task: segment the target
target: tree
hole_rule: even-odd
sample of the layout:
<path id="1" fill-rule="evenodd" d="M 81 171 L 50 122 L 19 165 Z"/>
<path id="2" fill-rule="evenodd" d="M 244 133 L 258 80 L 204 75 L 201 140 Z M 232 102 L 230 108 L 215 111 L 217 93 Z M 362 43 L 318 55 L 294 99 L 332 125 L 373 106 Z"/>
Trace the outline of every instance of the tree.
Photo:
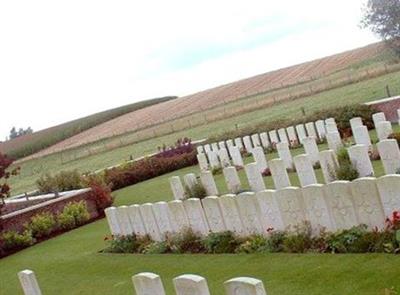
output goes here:
<path id="1" fill-rule="evenodd" d="M 364 14 L 361 23 L 362 27 L 369 28 L 372 32 L 376 34 L 382 39 L 388 42 L 395 50 L 397 54 L 400 54 L 400 0 L 369 0 L 364 10 Z"/>
<path id="2" fill-rule="evenodd" d="M 10 131 L 9 139 L 13 139 L 23 135 L 29 134 L 33 133 L 33 131 L 31 127 L 26 128 L 28 129 L 19 128 L 19 129 L 17 132 L 15 127 L 12 127 L 12 129 Z"/>
<path id="3" fill-rule="evenodd" d="M 9 168 L 13 162 L 13 160 L 8 157 L 0 152 L 0 201 L 1 199 L 0 206 L 0 210 L 2 205 L 4 205 L 4 199 L 9 196 L 10 191 L 10 187 L 7 182 L 8 179 L 12 176 L 14 176 L 18 174 L 20 169 L 19 167 L 14 168 L 10 170 Z"/>

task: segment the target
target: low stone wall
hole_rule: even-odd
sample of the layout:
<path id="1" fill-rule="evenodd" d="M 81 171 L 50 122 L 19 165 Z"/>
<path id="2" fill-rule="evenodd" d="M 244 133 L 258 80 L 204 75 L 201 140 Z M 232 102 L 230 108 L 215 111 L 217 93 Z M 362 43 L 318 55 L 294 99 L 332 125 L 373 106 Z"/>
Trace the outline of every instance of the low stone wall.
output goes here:
<path id="1" fill-rule="evenodd" d="M 90 219 L 98 218 L 100 214 L 97 208 L 95 201 L 90 198 L 91 188 L 86 188 L 88 189 L 83 189 L 69 192 L 64 195 L 55 199 L 48 200 L 20 210 L 7 214 L 0 216 L 0 230 L 3 231 L 13 230 L 20 231 L 24 229 L 24 224 L 30 221 L 31 218 L 37 214 L 44 212 L 50 212 L 54 214 L 57 214 L 61 212 L 67 203 L 74 202 L 78 202 L 82 200 L 86 201 L 88 210 L 90 215 Z"/>
<path id="2" fill-rule="evenodd" d="M 373 107 L 377 110 L 384 113 L 386 117 L 386 120 L 391 122 L 393 123 L 398 122 L 399 118 L 398 117 L 397 110 L 400 109 L 400 96 L 394 96 L 396 97 L 392 97 L 374 101 L 365 104 Z"/>

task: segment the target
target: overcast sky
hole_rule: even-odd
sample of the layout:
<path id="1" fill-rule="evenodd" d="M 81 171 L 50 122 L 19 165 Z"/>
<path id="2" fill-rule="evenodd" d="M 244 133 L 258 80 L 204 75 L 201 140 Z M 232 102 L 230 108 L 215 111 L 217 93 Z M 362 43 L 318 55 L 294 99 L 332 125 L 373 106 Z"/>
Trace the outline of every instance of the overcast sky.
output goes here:
<path id="1" fill-rule="evenodd" d="M 145 99 L 169 95 L 180 96 L 282 67 L 362 46 L 377 41 L 372 34 L 358 27 L 363 0 L 346 0 L 324 1 L 319 0 L 239 1 L 226 0 L 180 1 L 132 1 L 71 0 L 67 1 L 17 0 L 0 2 L 0 139 L 4 139 L 12 126 L 25 127 L 32 126 L 34 131 L 99 111 Z"/>

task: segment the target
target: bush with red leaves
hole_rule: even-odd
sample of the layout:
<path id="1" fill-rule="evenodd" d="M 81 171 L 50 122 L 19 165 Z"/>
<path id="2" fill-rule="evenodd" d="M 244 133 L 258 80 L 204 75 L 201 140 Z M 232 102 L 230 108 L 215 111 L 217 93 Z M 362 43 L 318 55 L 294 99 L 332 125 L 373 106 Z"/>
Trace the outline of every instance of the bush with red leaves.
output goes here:
<path id="1" fill-rule="evenodd" d="M 9 168 L 13 162 L 13 160 L 8 157 L 0 152 L 0 198 L 2 202 L 4 198 L 5 198 L 9 196 L 10 192 L 10 188 L 8 184 L 7 185 L 7 180 L 12 176 L 14 176 L 18 174 L 20 169 L 19 167 L 9 170 Z M 1 201 L 0 206 L 3 205 L 3 201 L 2 203 Z"/>
<path id="2" fill-rule="evenodd" d="M 186 167 L 196 165 L 197 163 L 196 151 L 192 149 L 189 153 L 176 153 L 176 155 L 163 157 L 158 155 L 140 160 L 127 165 L 110 169 L 105 172 L 104 177 L 105 183 L 109 185 L 113 191 L 128 186 L 180 169 Z"/>

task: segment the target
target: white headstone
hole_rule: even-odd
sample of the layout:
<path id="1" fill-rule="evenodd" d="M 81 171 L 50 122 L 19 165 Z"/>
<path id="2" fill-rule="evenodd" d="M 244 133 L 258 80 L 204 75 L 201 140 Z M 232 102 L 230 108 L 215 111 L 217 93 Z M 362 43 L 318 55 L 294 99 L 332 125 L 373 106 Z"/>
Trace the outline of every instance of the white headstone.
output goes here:
<path id="1" fill-rule="evenodd" d="M 316 143 L 316 141 L 314 137 L 308 137 L 303 139 L 303 145 L 305 152 L 309 157 L 312 164 L 313 165 L 317 164 L 319 161 L 319 152 L 318 147 Z"/>
<path id="2" fill-rule="evenodd" d="M 238 150 L 243 150 L 244 148 L 242 140 L 242 138 L 238 137 L 239 138 L 235 138 L 234 141 L 236 147 L 240 149 Z"/>
<path id="3" fill-rule="evenodd" d="M 226 149 L 225 141 L 222 141 L 218 142 L 218 145 L 219 149 Z"/>
<path id="4" fill-rule="evenodd" d="M 211 152 L 207 152 L 207 155 L 211 170 L 212 169 L 216 169 L 220 167 L 220 164 L 217 152 L 209 151 Z"/>
<path id="5" fill-rule="evenodd" d="M 244 166 L 244 164 L 239 148 L 235 146 L 233 146 L 229 148 L 229 152 L 231 156 L 232 160 L 232 164 L 235 166 L 242 167 Z"/>
<path id="6" fill-rule="evenodd" d="M 250 136 L 244 136 L 243 139 L 244 146 L 245 150 L 249 153 L 253 148 Z"/>
<path id="7" fill-rule="evenodd" d="M 284 188 L 290 186 L 291 186 L 290 180 L 284 163 L 282 159 L 274 159 L 269 162 L 269 165 L 274 184 L 275 188 L 278 189 Z"/>
<path id="8" fill-rule="evenodd" d="M 279 142 L 284 142 L 289 143 L 288 135 L 286 133 L 286 129 L 284 128 L 280 128 L 279 130 L 278 128 Z"/>
<path id="9" fill-rule="evenodd" d="M 244 228 L 243 225 L 237 206 L 235 198 L 235 195 L 229 194 L 225 195 L 224 195 L 219 198 L 221 209 L 222 214 L 224 219 L 227 230 L 231 231 L 241 236 L 245 236 L 247 233 Z"/>
<path id="10" fill-rule="evenodd" d="M 206 279 L 202 277 L 197 275 L 186 274 L 180 276 L 173 279 L 174 286 L 176 293 L 176 295 L 210 295 Z"/>
<path id="11" fill-rule="evenodd" d="M 226 281 L 224 284 L 226 292 L 226 295 L 267 295 L 263 284 L 260 280 L 252 278 L 244 277 L 238 277 L 240 278 L 236 278 Z"/>
<path id="12" fill-rule="evenodd" d="M 393 133 L 391 122 L 387 121 L 382 121 L 375 125 L 375 126 L 377 134 L 379 141 L 386 139 Z"/>
<path id="13" fill-rule="evenodd" d="M 260 132 L 260 137 L 261 143 L 264 148 L 269 148 L 271 145 L 268 135 L 266 132 L 262 132 L 261 134 Z"/>
<path id="14" fill-rule="evenodd" d="M 278 143 L 276 146 L 278 153 L 280 159 L 283 160 L 284 165 L 285 163 L 285 168 L 288 169 L 292 169 L 293 167 L 293 161 L 291 153 L 289 147 L 287 143 Z"/>
<path id="15" fill-rule="evenodd" d="M 255 192 L 261 191 L 266 189 L 265 186 L 265 182 L 264 184 L 263 178 L 259 170 L 257 163 L 250 163 L 246 165 L 245 166 L 245 171 L 249 184 L 251 190 Z"/>
<path id="16" fill-rule="evenodd" d="M 264 149 L 261 147 L 255 147 L 252 151 L 252 153 L 255 163 L 257 163 L 258 168 L 260 173 L 264 172 L 268 167 L 266 158 L 264 153 Z"/>
<path id="17" fill-rule="evenodd" d="M 256 134 L 251 135 L 251 139 L 253 144 L 254 149 L 256 147 L 260 147 L 261 145 L 259 134 L 256 133 Z"/>
<path id="18" fill-rule="evenodd" d="M 336 152 L 341 148 L 343 147 L 343 144 L 339 133 L 337 132 L 327 132 L 326 137 L 329 149 L 330 149 Z"/>
<path id="19" fill-rule="evenodd" d="M 303 139 L 307 137 L 306 131 L 304 126 L 303 124 L 299 124 L 295 126 L 299 142 L 302 143 Z"/>
<path id="20" fill-rule="evenodd" d="M 382 205 L 380 199 L 379 193 L 377 187 L 376 178 L 370 177 L 360 178 L 355 180 L 351 183 L 351 187 L 353 198 L 356 215 L 359 223 L 367 225 L 371 229 L 375 228 L 382 229 L 384 226 L 385 219 Z"/>
<path id="21" fill-rule="evenodd" d="M 143 272 L 135 275 L 132 278 L 132 280 L 136 294 L 137 295 L 165 295 L 165 291 L 160 277 L 156 274 L 147 272 Z"/>
<path id="22" fill-rule="evenodd" d="M 277 203 L 276 196 L 276 190 L 267 190 L 256 193 L 256 197 L 259 205 L 260 213 L 260 220 L 262 223 L 264 231 L 277 230 L 284 230 L 285 228 L 283 223 L 281 214 Z"/>
<path id="23" fill-rule="evenodd" d="M 349 181 L 335 181 L 330 183 L 325 186 L 326 190 L 326 199 L 331 218 L 334 223 L 336 230 L 349 229 L 352 227 L 359 225 L 356 217 L 350 185 Z"/>
<path id="24" fill-rule="evenodd" d="M 129 218 L 133 227 L 134 233 L 139 236 L 143 236 L 147 234 L 144 224 L 143 218 L 140 212 L 140 206 L 136 204 L 132 205 L 131 204 L 128 208 L 129 212 Z"/>
<path id="25" fill-rule="evenodd" d="M 211 172 L 209 171 L 205 171 L 200 173 L 200 179 L 201 183 L 204 188 L 206 192 L 207 196 L 216 196 L 219 194 L 218 191 L 214 178 Z"/>
<path id="26" fill-rule="evenodd" d="M 369 157 L 368 151 L 368 147 L 364 145 L 355 145 L 348 148 L 348 153 L 352 164 L 358 172 L 360 177 L 373 176 L 374 174 L 373 167 Z"/>
<path id="27" fill-rule="evenodd" d="M 377 178 L 377 185 L 385 216 L 386 217 L 392 217 L 393 212 L 400 211 L 400 175 L 394 174 L 391 175 L 387 175 Z"/>
<path id="28" fill-rule="evenodd" d="M 38 283 L 34 272 L 30 270 L 23 270 L 18 273 L 18 277 L 22 288 L 25 295 L 42 295 L 42 293 Z"/>
<path id="29" fill-rule="evenodd" d="M 306 221 L 303 198 L 300 189 L 296 187 L 286 187 L 288 188 L 281 189 L 276 191 L 276 197 L 277 201 L 285 228 L 292 230 L 294 230 L 297 225 L 301 225 L 302 222 Z"/>
<path id="30" fill-rule="evenodd" d="M 174 232 L 176 233 L 180 233 L 184 230 L 189 228 L 189 221 L 186 212 L 184 208 L 183 203 L 181 200 L 173 200 L 175 201 L 168 202 L 168 208 L 169 208 L 171 224 Z"/>
<path id="31" fill-rule="evenodd" d="M 161 241 L 163 238 L 161 234 L 160 230 L 158 226 L 154 215 L 153 206 L 151 203 L 145 203 L 147 204 L 140 205 L 140 212 L 143 218 L 143 220 L 146 231 L 154 241 Z"/>
<path id="32" fill-rule="evenodd" d="M 330 118 L 325 119 L 325 124 L 331 123 L 335 123 L 336 125 L 336 122 L 334 118 L 330 117 Z"/>
<path id="33" fill-rule="evenodd" d="M 240 194 L 236 196 L 236 200 L 243 225 L 247 233 L 252 234 L 263 234 L 263 229 L 262 224 L 259 218 L 259 213 L 258 202 L 255 193 L 251 192 L 246 192 Z"/>
<path id="34" fill-rule="evenodd" d="M 279 143 L 279 139 L 278 134 L 276 130 L 272 130 L 268 132 L 270 140 L 270 141 L 272 145 L 273 146 L 278 143 Z"/>
<path id="35" fill-rule="evenodd" d="M 293 126 L 290 126 L 286 128 L 288 136 L 290 145 L 291 146 L 297 146 L 299 143 L 295 129 Z"/>
<path id="36" fill-rule="evenodd" d="M 209 168 L 208 161 L 206 155 L 203 153 L 199 153 L 198 155 L 197 153 L 197 158 L 199 165 L 201 171 L 207 171 Z"/>
<path id="37" fill-rule="evenodd" d="M 355 130 L 358 126 L 359 127 L 363 126 L 363 122 L 361 117 L 353 117 L 353 118 L 349 120 L 350 124 L 353 136 L 354 136 L 355 132 Z"/>
<path id="38" fill-rule="evenodd" d="M 178 200 L 186 198 L 185 197 L 185 191 L 179 176 L 174 176 L 169 179 L 171 189 L 173 193 L 174 199 Z"/>
<path id="39" fill-rule="evenodd" d="M 326 201 L 324 185 L 320 184 L 312 184 L 302 188 L 302 192 L 304 203 L 307 220 L 311 223 L 312 229 L 317 232 L 324 228 L 328 231 L 332 231 L 335 229 L 332 221 L 331 220 L 328 208 Z"/>
<path id="40" fill-rule="evenodd" d="M 163 237 L 167 234 L 173 232 L 172 224 L 171 223 L 169 210 L 167 202 L 161 201 L 153 204 L 153 210 L 156 222 L 160 231 L 162 237 Z"/>
<path id="41" fill-rule="evenodd" d="M 222 167 L 226 167 L 230 166 L 230 162 L 229 155 L 226 149 L 220 149 L 218 152 L 218 156 L 220 160 L 221 165 Z"/>
<path id="42" fill-rule="evenodd" d="M 373 113 L 372 117 L 374 124 L 375 128 L 376 128 L 379 122 L 386 121 L 386 118 L 384 113 L 383 112 L 379 112 L 374 114 Z"/>
<path id="43" fill-rule="evenodd" d="M 117 212 L 117 217 L 119 221 L 120 228 L 122 232 L 122 235 L 132 235 L 134 232 L 133 226 L 129 217 L 129 210 L 127 206 L 120 206 L 116 208 Z"/>
<path id="44" fill-rule="evenodd" d="M 339 166 L 336 154 L 333 150 L 324 150 L 319 153 L 320 164 L 323 175 L 326 184 L 336 180 L 337 178 L 336 172 Z"/>
<path id="45" fill-rule="evenodd" d="M 312 137 L 316 140 L 318 140 L 318 136 L 315 128 L 314 122 L 309 122 L 305 124 L 306 129 L 307 133 L 308 136 L 306 137 Z"/>
<path id="46" fill-rule="evenodd" d="M 228 139 L 227 141 L 226 139 L 226 145 L 229 151 L 229 148 L 235 146 L 235 145 L 232 139 Z"/>
<path id="47" fill-rule="evenodd" d="M 219 202 L 219 198 L 215 196 L 211 196 L 205 198 L 201 200 L 206 218 L 211 231 L 212 232 L 216 233 L 226 231 L 226 227 Z"/>
<path id="48" fill-rule="evenodd" d="M 219 148 L 217 143 L 211 143 L 211 147 L 212 151 L 217 152 L 218 152 Z"/>
<path id="49" fill-rule="evenodd" d="M 339 130 L 338 130 L 336 122 L 328 121 L 327 123 L 325 120 L 325 126 L 327 133 L 333 133 L 338 132 L 339 134 Z"/>
<path id="50" fill-rule="evenodd" d="M 396 139 L 387 139 L 381 141 L 377 144 L 377 148 L 386 174 L 395 174 L 400 172 L 400 150 Z"/>
<path id="51" fill-rule="evenodd" d="M 310 157 L 308 154 L 301 154 L 303 155 L 298 155 L 293 158 L 296 170 L 300 183 L 301 187 L 303 187 L 312 184 L 316 184 L 317 182 L 316 176 L 313 167 Z"/>
<path id="52" fill-rule="evenodd" d="M 203 153 L 204 153 L 204 147 L 200 145 L 201 146 L 197 146 L 196 149 L 198 154 Z"/>
<path id="53" fill-rule="evenodd" d="M 116 208 L 114 207 L 109 207 L 104 210 L 104 214 L 105 213 L 107 219 L 111 234 L 114 236 L 118 236 L 122 235 L 122 231 L 120 227 L 119 220 L 117 215 L 118 213 Z"/>
<path id="54" fill-rule="evenodd" d="M 352 130 L 353 134 L 354 140 L 356 144 L 362 144 L 368 147 L 370 147 L 372 146 L 371 141 L 368 130 L 369 129 L 365 126 L 357 126 L 359 127 L 354 127 L 353 132 Z"/>
<path id="55" fill-rule="evenodd" d="M 205 153 L 211 152 L 212 151 L 211 148 L 210 144 L 206 144 L 205 143 L 204 148 Z"/>
<path id="56" fill-rule="evenodd" d="M 228 167 L 223 169 L 223 173 L 228 190 L 229 193 L 234 194 L 238 193 L 242 188 L 241 187 L 241 183 L 237 172 L 235 167 Z"/>
<path id="57" fill-rule="evenodd" d="M 198 181 L 196 175 L 193 173 L 188 173 L 183 176 L 183 179 L 186 187 L 190 190 L 192 190 L 198 183 Z"/>
<path id="58" fill-rule="evenodd" d="M 209 232 L 209 228 L 207 222 L 201 203 L 200 199 L 195 198 L 186 199 L 183 203 L 186 213 L 187 214 L 190 226 L 193 231 L 194 232 L 200 234 L 204 236 L 208 234 Z"/>
<path id="59" fill-rule="evenodd" d="M 316 128 L 318 136 L 321 139 L 325 139 L 326 137 L 326 133 L 327 133 L 326 131 L 325 124 L 323 120 L 317 120 L 315 123 Z"/>

